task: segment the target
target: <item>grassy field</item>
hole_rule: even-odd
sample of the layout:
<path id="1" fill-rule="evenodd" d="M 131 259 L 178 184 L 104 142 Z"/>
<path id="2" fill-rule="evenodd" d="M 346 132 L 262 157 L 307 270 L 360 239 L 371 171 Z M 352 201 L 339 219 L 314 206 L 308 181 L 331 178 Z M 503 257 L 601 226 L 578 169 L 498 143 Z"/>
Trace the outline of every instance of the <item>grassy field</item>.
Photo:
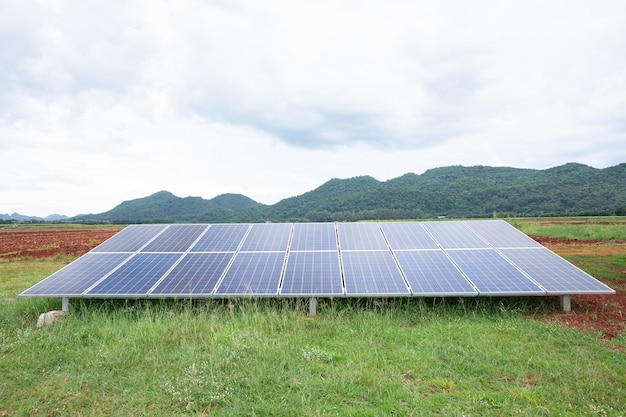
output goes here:
<path id="1" fill-rule="evenodd" d="M 459 299 L 321 300 L 316 318 L 307 317 L 308 306 L 299 300 L 167 301 L 116 301 L 96 300 L 72 301 L 72 315 L 42 331 L 35 330 L 38 314 L 61 307 L 58 299 L 14 299 L 18 293 L 66 264 L 73 258 L 57 256 L 48 259 L 0 259 L 0 415 L 16 416 L 29 415 L 101 415 L 332 416 L 429 415 L 454 416 L 626 416 L 626 335 L 604 340 L 599 333 L 578 331 L 548 319 L 559 310 L 557 298 Z M 625 282 L 623 256 L 601 257 L 585 255 L 571 258 L 597 277 Z"/>
<path id="2" fill-rule="evenodd" d="M 547 236 L 555 238 L 561 238 L 585 240 L 597 240 L 606 241 L 619 240 L 626 241 L 626 221 L 616 221 L 610 224 L 606 219 L 602 219 L 608 223 L 601 223 L 588 221 L 579 223 L 574 223 L 562 220 L 548 221 L 517 220 L 510 222 L 515 226 L 528 235 L 541 236 Z"/>

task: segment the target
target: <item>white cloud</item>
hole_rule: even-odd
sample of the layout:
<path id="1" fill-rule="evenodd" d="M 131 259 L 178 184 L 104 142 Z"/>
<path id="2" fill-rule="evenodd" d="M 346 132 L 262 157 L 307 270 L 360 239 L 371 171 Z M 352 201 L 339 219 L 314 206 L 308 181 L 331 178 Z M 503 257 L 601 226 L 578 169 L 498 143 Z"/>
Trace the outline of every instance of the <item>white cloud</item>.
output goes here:
<path id="1" fill-rule="evenodd" d="M 166 189 L 180 196 L 197 195 L 208 198 L 224 192 L 240 192 L 266 204 L 308 191 L 331 178 L 370 175 L 382 180 L 435 167 L 456 164 L 474 164 L 545 168 L 573 161 L 604 167 L 626 161 L 626 75 L 626 8 L 620 1 L 584 2 L 382 2 L 202 1 L 189 0 L 178 2 L 131 1 L 114 6 L 80 2 L 2 2 L 0 13 L 0 212 L 17 211 L 26 214 L 101 212 L 123 201 Z"/>

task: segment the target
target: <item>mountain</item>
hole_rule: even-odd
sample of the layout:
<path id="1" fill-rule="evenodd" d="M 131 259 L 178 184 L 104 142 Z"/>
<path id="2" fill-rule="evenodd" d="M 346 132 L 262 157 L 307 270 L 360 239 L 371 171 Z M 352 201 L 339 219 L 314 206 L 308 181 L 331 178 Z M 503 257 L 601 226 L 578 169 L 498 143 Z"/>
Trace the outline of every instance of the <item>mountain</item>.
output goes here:
<path id="1" fill-rule="evenodd" d="M 44 219 L 40 217 L 23 215 L 18 213 L 13 213 L 11 214 L 0 214 L 0 220 L 9 221 L 43 221 Z"/>
<path id="2" fill-rule="evenodd" d="M 255 207 L 259 204 L 252 199 L 248 197 L 244 196 L 240 194 L 222 194 L 208 201 L 212 202 L 215 205 L 224 208 L 235 210 Z"/>
<path id="3" fill-rule="evenodd" d="M 484 217 L 492 214 L 526 216 L 601 214 L 613 213 L 626 202 L 626 164 L 604 169 L 597 169 L 579 164 L 571 163 L 546 170 L 537 170 L 510 168 L 498 168 L 481 166 L 467 167 L 460 166 L 439 168 L 429 170 L 418 176 L 403 176 L 397 185 L 395 180 L 388 180 L 383 189 L 362 194 L 348 202 L 353 207 L 362 207 L 366 204 L 375 206 L 379 209 L 402 209 L 419 208 L 428 217 L 443 215 L 458 217 Z"/>
<path id="4" fill-rule="evenodd" d="M 22 215 L 18 213 L 8 214 L 0 214 L 0 221 L 8 222 L 12 221 L 25 222 L 55 222 L 68 220 L 69 218 L 68 216 L 55 214 L 49 215 L 44 218 L 36 216 L 32 216 Z"/>
<path id="5" fill-rule="evenodd" d="M 370 176 L 361 176 L 348 179 L 332 179 L 316 189 L 299 196 L 285 199 L 280 201 L 268 209 L 271 218 L 282 218 L 286 219 L 290 218 L 301 219 L 306 217 L 308 213 L 317 212 L 323 212 L 334 213 L 345 210 L 343 202 L 351 197 L 377 189 L 381 183 L 377 180 Z M 318 218 L 319 221 L 329 221 L 324 219 Z"/>
<path id="6" fill-rule="evenodd" d="M 263 205 L 245 196 L 238 194 L 222 194 L 210 200 L 206 200 L 200 197 L 190 197 L 180 198 L 167 191 L 160 191 L 149 196 L 123 202 L 106 213 L 77 216 L 75 220 L 102 220 L 119 223 L 166 222 L 225 222 L 238 221 L 237 215 L 263 207 Z"/>
<path id="7" fill-rule="evenodd" d="M 45 217 L 44 220 L 48 222 L 64 221 L 69 219 L 69 217 L 64 215 L 54 214 L 52 214 Z"/>
<path id="8" fill-rule="evenodd" d="M 211 222 L 310 221 L 349 221 L 365 219 L 428 218 L 440 216 L 461 217 L 522 216 L 571 215 L 607 215 L 626 210 L 626 164 L 599 169 L 576 163 L 567 164 L 544 170 L 480 166 L 453 166 L 431 169 L 419 175 L 411 173 L 382 182 L 370 176 L 362 176 L 346 179 L 332 179 L 313 190 L 298 196 L 287 198 L 273 205 L 263 205 L 241 194 L 224 194 L 208 200 L 197 197 L 180 198 L 166 191 L 161 191 L 150 196 L 124 202 L 108 212 L 95 215 L 77 216 L 77 220 L 109 221 L 123 223 L 148 222 Z"/>

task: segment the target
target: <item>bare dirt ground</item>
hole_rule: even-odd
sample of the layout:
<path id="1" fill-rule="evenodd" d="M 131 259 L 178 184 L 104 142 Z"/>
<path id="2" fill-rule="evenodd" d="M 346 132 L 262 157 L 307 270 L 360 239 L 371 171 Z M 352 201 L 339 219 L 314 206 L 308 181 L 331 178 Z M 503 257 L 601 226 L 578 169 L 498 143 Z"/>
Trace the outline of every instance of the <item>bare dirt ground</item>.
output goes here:
<path id="1" fill-rule="evenodd" d="M 38 229 L 34 228 L 12 228 L 0 229 L 0 259 L 26 257 L 39 258 L 53 256 L 58 254 L 80 256 L 117 233 L 123 227 L 87 227 L 81 228 Z M 607 285 L 616 290 L 616 295 L 572 295 L 572 311 L 568 313 L 556 311 L 548 316 L 548 320 L 555 320 L 577 329 L 603 332 L 603 337 L 609 339 L 626 332 L 626 280 L 604 280 Z M 540 243 L 560 255 L 588 254 L 605 255 L 626 254 L 626 242 L 610 242 L 558 239 L 532 236 Z M 619 273 L 626 276 L 626 269 Z"/>
<path id="2" fill-rule="evenodd" d="M 589 254 L 600 255 L 613 255 L 626 254 L 626 242 L 620 241 L 613 241 L 609 242 L 605 241 L 591 240 L 566 239 L 560 238 L 544 237 L 532 236 L 532 238 L 560 255 L 585 255 Z"/>
<path id="3" fill-rule="evenodd" d="M 72 229 L 68 228 L 51 229 L 23 228 L 12 228 L 0 229 L 0 259 L 26 257 L 39 258 L 53 256 L 58 254 L 78 256 L 82 255 L 118 232 L 123 227 L 83 228 Z"/>

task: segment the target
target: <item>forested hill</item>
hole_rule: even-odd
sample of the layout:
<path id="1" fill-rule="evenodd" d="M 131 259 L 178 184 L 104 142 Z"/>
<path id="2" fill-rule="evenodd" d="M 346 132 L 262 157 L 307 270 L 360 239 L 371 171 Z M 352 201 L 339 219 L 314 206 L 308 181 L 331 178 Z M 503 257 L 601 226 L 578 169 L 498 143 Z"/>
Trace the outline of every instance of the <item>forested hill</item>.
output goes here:
<path id="1" fill-rule="evenodd" d="M 166 191 L 162 191 L 147 197 L 124 202 L 106 213 L 82 216 L 76 220 L 93 220 L 126 223 L 149 222 L 242 222 L 277 221 L 349 221 L 365 219 L 394 219 L 427 218 L 440 216 L 457 217 L 521 216 L 626 214 L 626 163 L 603 169 L 597 169 L 582 164 L 571 163 L 555 168 L 540 170 L 479 166 L 468 167 L 456 166 L 432 169 L 418 175 L 411 173 L 383 182 L 366 175 L 348 179 L 332 179 L 319 187 L 302 195 L 285 199 L 273 205 L 264 205 L 240 194 L 224 194 L 208 200 L 197 197 L 180 198 Z"/>

